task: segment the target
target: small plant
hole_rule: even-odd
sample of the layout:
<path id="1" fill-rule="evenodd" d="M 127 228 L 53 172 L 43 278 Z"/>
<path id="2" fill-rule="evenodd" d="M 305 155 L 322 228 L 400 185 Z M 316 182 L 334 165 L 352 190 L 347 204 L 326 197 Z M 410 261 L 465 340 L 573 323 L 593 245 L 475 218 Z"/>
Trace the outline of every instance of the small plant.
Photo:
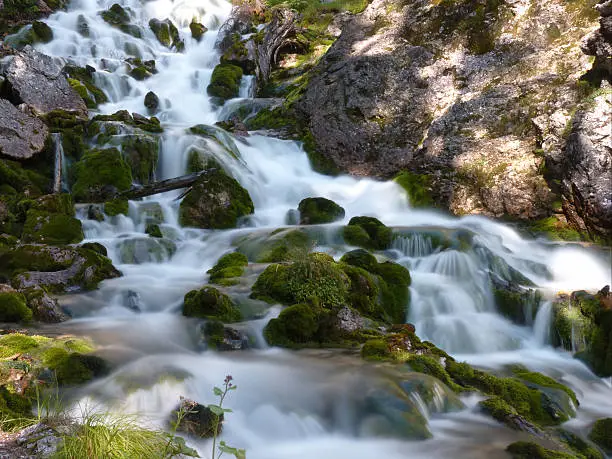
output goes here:
<path id="1" fill-rule="evenodd" d="M 219 401 L 217 405 L 212 404 L 207 406 L 215 415 L 213 434 L 213 439 L 211 459 L 219 459 L 224 453 L 231 454 L 237 459 L 246 459 L 246 450 L 235 448 L 227 445 L 225 441 L 219 441 L 218 454 L 216 454 L 217 450 L 217 438 L 219 434 L 219 426 L 222 421 L 222 416 L 233 411 L 231 409 L 223 408 L 223 403 L 228 393 L 233 390 L 237 390 L 237 386 L 231 382 L 233 379 L 231 375 L 227 375 L 224 381 L 223 388 L 214 387 L 213 391 L 215 396 L 219 397 Z"/>

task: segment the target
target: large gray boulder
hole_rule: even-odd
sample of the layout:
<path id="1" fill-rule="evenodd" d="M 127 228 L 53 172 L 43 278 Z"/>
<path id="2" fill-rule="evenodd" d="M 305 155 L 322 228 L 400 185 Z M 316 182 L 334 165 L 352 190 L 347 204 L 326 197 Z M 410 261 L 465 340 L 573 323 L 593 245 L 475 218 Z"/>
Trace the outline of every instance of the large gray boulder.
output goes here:
<path id="1" fill-rule="evenodd" d="M 30 46 L 26 46 L 22 51 L 6 58 L 3 64 L 4 74 L 13 103 L 24 103 L 38 116 L 46 115 L 54 111 L 61 111 L 71 113 L 84 119 L 87 115 L 87 108 L 84 101 L 70 85 L 62 72 L 62 68 L 49 56 L 39 53 Z"/>
<path id="2" fill-rule="evenodd" d="M 28 159 L 41 152 L 44 148 L 49 132 L 47 127 L 43 122 L 36 118 L 28 115 L 19 110 L 6 100 L 0 98 L 0 155 L 11 159 L 22 160 Z"/>
<path id="3" fill-rule="evenodd" d="M 602 94 L 594 99 L 592 105 L 576 113 L 573 120 L 571 133 L 566 144 L 565 155 L 565 176 L 562 183 L 564 211 L 574 225 L 584 231 L 597 235 L 610 237 L 612 233 L 612 132 L 611 128 L 612 112 L 612 94 Z"/>

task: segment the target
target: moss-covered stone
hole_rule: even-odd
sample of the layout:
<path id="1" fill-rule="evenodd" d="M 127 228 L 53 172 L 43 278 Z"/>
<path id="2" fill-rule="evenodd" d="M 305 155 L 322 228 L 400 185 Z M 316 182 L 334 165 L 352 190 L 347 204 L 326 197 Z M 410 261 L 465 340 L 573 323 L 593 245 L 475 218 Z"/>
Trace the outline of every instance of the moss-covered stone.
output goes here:
<path id="1" fill-rule="evenodd" d="M 58 384 L 63 385 L 75 385 L 87 382 L 97 377 L 104 376 L 110 371 L 107 362 L 103 359 L 94 355 L 85 355 L 78 353 L 71 353 L 62 358 L 60 358 L 54 369 Z"/>
<path id="2" fill-rule="evenodd" d="M 237 181 L 220 170 L 215 170 L 200 178 L 193 186 L 191 191 L 183 200 L 180 205 L 179 216 L 180 225 L 212 229 L 226 229 L 236 227 L 239 219 L 254 212 L 254 206 L 248 191 L 241 186 Z"/>
<path id="3" fill-rule="evenodd" d="M 214 69 L 211 77 L 211 81 L 207 89 L 208 96 L 216 97 L 224 101 L 238 96 L 241 78 L 242 78 L 243 72 L 242 68 L 231 64 L 219 64 Z"/>
<path id="4" fill-rule="evenodd" d="M 515 323 L 522 325 L 532 323 L 535 317 L 541 299 L 541 295 L 537 290 L 531 289 L 524 290 L 504 288 L 494 288 L 493 292 L 496 305 L 500 313 Z"/>
<path id="5" fill-rule="evenodd" d="M 99 243 L 95 242 L 89 242 L 81 245 L 81 247 L 86 248 L 84 249 L 90 250 L 99 254 L 105 257 L 108 255 L 107 250 L 105 246 Z"/>
<path id="6" fill-rule="evenodd" d="M 312 340 L 319 327 L 317 314 L 312 305 L 300 304 L 285 308 L 280 314 L 279 317 L 270 321 L 264 330 L 264 336 L 269 345 L 286 346 L 302 343 L 306 343 Z"/>
<path id="7" fill-rule="evenodd" d="M 152 31 L 160 43 L 167 48 L 173 48 L 179 51 L 184 51 L 184 43 L 180 37 L 178 30 L 169 18 L 162 21 L 155 19 L 151 19 L 149 22 L 149 26 Z"/>
<path id="8" fill-rule="evenodd" d="M 190 29 L 192 36 L 195 40 L 200 41 L 203 36 L 208 30 L 203 24 L 193 21 L 190 24 Z"/>
<path id="9" fill-rule="evenodd" d="M 149 78 L 153 75 L 157 73 L 156 64 L 155 60 L 151 60 L 143 61 L 139 58 L 131 58 L 127 60 L 129 67 L 129 74 L 135 79 L 139 81 L 145 80 Z"/>
<path id="10" fill-rule="evenodd" d="M 571 459 L 576 457 L 574 455 L 564 452 L 547 449 L 535 443 L 522 441 L 518 441 L 509 445 L 506 449 L 512 456 L 513 459 Z"/>
<path id="11" fill-rule="evenodd" d="M 373 250 L 384 250 L 390 247 L 392 240 L 392 230 L 377 219 L 373 217 L 353 217 L 349 222 L 348 226 L 344 227 L 343 233 L 345 241 L 349 244 Z"/>
<path id="12" fill-rule="evenodd" d="M 131 264 L 154 263 L 159 263 L 170 259 L 176 251 L 176 244 L 171 240 L 164 238 L 137 237 L 123 239 L 117 246 L 121 263 Z"/>
<path id="13" fill-rule="evenodd" d="M 158 224 L 148 223 L 150 224 L 147 224 L 145 229 L 145 233 L 152 237 L 158 238 L 162 238 L 163 234 Z"/>
<path id="14" fill-rule="evenodd" d="M 113 4 L 109 9 L 100 13 L 104 21 L 125 33 L 133 36 L 136 38 L 141 38 L 142 34 L 139 27 L 130 24 L 130 15 L 127 9 L 118 4 Z"/>
<path id="15" fill-rule="evenodd" d="M 345 209 L 334 202 L 328 199 L 320 197 L 308 198 L 304 199 L 299 203 L 298 210 L 300 214 L 300 224 L 306 225 L 313 224 L 319 224 L 330 223 L 342 219 L 345 215 Z"/>
<path id="16" fill-rule="evenodd" d="M 369 360 L 386 360 L 391 358 L 391 351 L 390 351 L 386 341 L 382 339 L 375 339 L 366 341 L 361 350 L 361 355 L 364 359 Z"/>
<path id="17" fill-rule="evenodd" d="M 431 179 L 428 175 L 420 174 L 416 174 L 408 171 L 404 171 L 397 175 L 393 180 L 397 183 L 406 191 L 411 207 L 431 207 L 435 205 L 435 203 L 431 195 Z"/>
<path id="18" fill-rule="evenodd" d="M 51 28 L 45 23 L 40 21 L 34 21 L 32 24 L 32 29 L 38 38 L 41 42 L 46 43 L 50 42 L 53 38 L 53 32 Z"/>
<path id="19" fill-rule="evenodd" d="M 26 299 L 24 295 L 0 283 L 0 321 L 5 322 L 30 322 L 32 319 L 32 311 L 27 306 Z"/>
<path id="20" fill-rule="evenodd" d="M 339 265 L 334 262 L 333 258 L 323 253 L 311 253 L 304 260 L 299 260 L 288 266 L 274 264 L 269 266 L 258 278 L 252 289 L 252 297 L 275 301 L 285 304 L 292 304 L 308 302 L 325 307 L 339 306 L 345 303 L 347 297 L 349 282 L 348 278 Z"/>
<path id="21" fill-rule="evenodd" d="M 210 282 L 213 283 L 223 285 L 232 285 L 238 282 L 235 278 L 242 276 L 244 272 L 244 268 L 249 264 L 246 256 L 238 252 L 234 252 L 222 256 L 217 262 L 214 267 L 207 271 L 210 276 Z"/>
<path id="22" fill-rule="evenodd" d="M 77 243 L 83 240 L 84 236 L 81 223 L 78 219 L 64 214 L 43 212 L 31 208 L 27 213 L 26 222 L 25 220 L 22 236 L 23 242 L 33 242 L 49 244 L 70 244 Z"/>
<path id="23" fill-rule="evenodd" d="M 258 263 L 274 263 L 288 261 L 293 261 L 297 259 L 304 258 L 311 248 L 311 240 L 308 234 L 304 231 L 296 229 L 294 230 L 285 230 L 277 231 L 263 237 L 255 236 L 248 237 L 240 241 L 237 246 L 237 250 L 245 255 L 251 260 Z"/>
<path id="24" fill-rule="evenodd" d="M 596 421 L 590 433 L 588 437 L 608 454 L 612 454 L 612 418 L 604 418 Z"/>
<path id="25" fill-rule="evenodd" d="M 235 322 L 241 320 L 242 316 L 240 310 L 235 306 L 230 297 L 222 293 L 214 287 L 207 286 L 198 290 L 194 290 L 187 293 L 184 298 L 183 313 L 184 316 L 218 320 L 224 322 Z"/>
<path id="26" fill-rule="evenodd" d="M 82 159 L 74 165 L 74 169 L 75 181 L 72 187 L 73 196 L 77 202 L 85 202 L 89 201 L 98 202 L 109 196 L 113 197 L 114 193 L 128 190 L 132 184 L 132 178 L 130 166 L 124 160 L 120 152 L 116 149 L 106 149 L 104 150 L 94 150 L 84 155 Z"/>
<path id="27" fill-rule="evenodd" d="M 96 70 L 91 67 L 81 67 L 70 65 L 64 67 L 63 71 L 66 75 L 70 84 L 77 92 L 85 102 L 88 108 L 93 109 L 99 105 L 108 101 L 108 99 L 103 91 L 95 85 L 93 75 Z"/>
<path id="28" fill-rule="evenodd" d="M 124 199 L 113 199 L 115 200 L 108 201 L 104 203 L 104 211 L 107 216 L 115 216 L 121 214 L 128 215 L 129 209 L 129 205 L 128 200 Z"/>

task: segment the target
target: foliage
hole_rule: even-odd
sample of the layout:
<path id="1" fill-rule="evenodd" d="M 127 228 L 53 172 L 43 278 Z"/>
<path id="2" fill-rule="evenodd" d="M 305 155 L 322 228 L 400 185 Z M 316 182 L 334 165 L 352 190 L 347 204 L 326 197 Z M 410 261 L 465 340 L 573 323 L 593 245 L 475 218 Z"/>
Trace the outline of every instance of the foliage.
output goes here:
<path id="1" fill-rule="evenodd" d="M 223 388 L 214 387 L 213 392 L 215 396 L 219 397 L 219 402 L 215 405 L 208 405 L 208 407 L 217 417 L 217 425 L 220 421 L 221 417 L 226 413 L 231 413 L 232 410 L 223 407 L 223 403 L 229 392 L 237 389 L 237 386 L 231 382 L 233 379 L 231 375 L 227 375 L 224 381 Z M 231 454 L 237 459 L 246 459 L 246 452 L 244 449 L 240 449 L 229 446 L 226 442 L 222 441 L 219 442 L 218 451 L 218 455 L 216 446 L 219 429 L 214 427 L 213 432 L 215 432 L 213 439 L 211 459 L 219 459 L 224 453 Z"/>
<path id="2" fill-rule="evenodd" d="M 612 418 L 604 418 L 596 421 L 589 435 L 590 439 L 608 453 L 612 453 Z"/>
<path id="3" fill-rule="evenodd" d="M 418 174 L 407 171 L 403 171 L 394 178 L 394 181 L 400 185 L 406 192 L 408 196 L 411 207 L 431 207 L 436 204 L 431 196 L 431 177 L 425 174 Z"/>
<path id="4" fill-rule="evenodd" d="M 213 283 L 223 285 L 231 285 L 236 282 L 234 278 L 242 276 L 244 269 L 248 264 L 247 256 L 237 252 L 233 252 L 222 256 L 217 262 L 214 267 L 207 271 L 210 276 L 210 282 Z"/>

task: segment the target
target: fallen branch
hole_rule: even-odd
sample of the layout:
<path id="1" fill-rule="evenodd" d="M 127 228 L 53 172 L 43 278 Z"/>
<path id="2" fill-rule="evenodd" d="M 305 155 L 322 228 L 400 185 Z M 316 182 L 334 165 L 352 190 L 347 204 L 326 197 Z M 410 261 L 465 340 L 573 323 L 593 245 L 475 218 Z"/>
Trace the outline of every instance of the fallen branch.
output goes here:
<path id="1" fill-rule="evenodd" d="M 217 170 L 215 169 L 208 169 L 203 171 L 198 172 L 187 175 L 152 183 L 144 186 L 134 187 L 127 191 L 121 193 L 116 197 L 131 200 L 137 199 L 161 193 L 178 189 L 190 187 L 192 185 L 202 176 Z"/>

